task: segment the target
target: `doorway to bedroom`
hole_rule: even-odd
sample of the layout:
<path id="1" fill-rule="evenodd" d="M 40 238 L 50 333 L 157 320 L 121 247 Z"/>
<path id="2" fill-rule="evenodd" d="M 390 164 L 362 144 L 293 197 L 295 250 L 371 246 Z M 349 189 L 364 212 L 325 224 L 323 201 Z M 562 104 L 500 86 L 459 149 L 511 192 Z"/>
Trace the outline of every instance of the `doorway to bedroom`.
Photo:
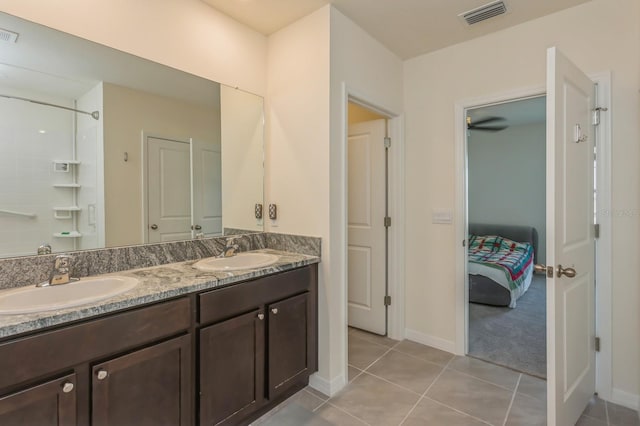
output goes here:
<path id="1" fill-rule="evenodd" d="M 468 308 L 468 355 L 546 379 L 546 283 L 544 275 L 534 273 L 534 264 L 546 264 L 546 96 L 542 95 L 496 104 L 466 109 L 468 261 L 467 266 L 469 279 Z"/>

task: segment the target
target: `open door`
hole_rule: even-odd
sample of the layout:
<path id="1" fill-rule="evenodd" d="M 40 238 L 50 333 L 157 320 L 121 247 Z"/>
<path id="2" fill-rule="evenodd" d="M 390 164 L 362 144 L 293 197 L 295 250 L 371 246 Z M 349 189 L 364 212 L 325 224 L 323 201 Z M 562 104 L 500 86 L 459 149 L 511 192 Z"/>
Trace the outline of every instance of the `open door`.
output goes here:
<path id="1" fill-rule="evenodd" d="M 386 270 L 385 211 L 385 146 L 386 124 L 385 119 L 349 124 L 348 148 L 348 325 L 380 335 L 386 335 L 386 307 L 385 302 L 386 288 L 385 284 Z"/>
<path id="2" fill-rule="evenodd" d="M 594 231 L 594 134 L 592 122 L 592 112 L 595 106 L 594 83 L 554 47 L 547 50 L 547 294 L 547 328 L 548 426 L 562 426 L 575 424 L 595 391 L 595 335 L 594 298 L 595 254 Z"/>

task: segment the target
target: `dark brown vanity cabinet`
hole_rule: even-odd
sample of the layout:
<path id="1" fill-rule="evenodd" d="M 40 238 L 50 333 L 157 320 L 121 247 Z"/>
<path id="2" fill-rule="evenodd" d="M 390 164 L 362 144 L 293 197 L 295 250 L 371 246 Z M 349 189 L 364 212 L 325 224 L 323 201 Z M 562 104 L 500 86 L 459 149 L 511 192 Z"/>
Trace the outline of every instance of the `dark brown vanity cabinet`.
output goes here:
<path id="1" fill-rule="evenodd" d="M 245 424 L 307 384 L 309 375 L 317 370 L 317 266 L 313 265 L 307 267 L 251 281 L 239 286 L 224 288 L 201 294 L 199 298 L 199 314 L 202 327 L 199 331 L 199 425 L 230 425 Z"/>
<path id="2" fill-rule="evenodd" d="M 192 423 L 191 335 L 187 333 L 191 324 L 190 299 L 182 298 L 114 314 L 97 319 L 61 327 L 0 343 L 0 426 L 80 425 L 188 425 Z"/>
<path id="3" fill-rule="evenodd" d="M 92 366 L 92 406 L 91 417 L 93 426 L 117 426 L 130 424 L 156 426 L 164 425 L 171 426 L 189 424 L 190 390 L 190 364 L 191 342 L 189 336 L 182 336 Z"/>
<path id="4" fill-rule="evenodd" d="M 23 389 L 0 398 L 0 425 L 11 426 L 15 425 L 62 426 L 71 426 L 77 424 L 76 417 L 77 406 L 75 389 L 76 385 L 76 378 L 74 373 L 50 381 Z"/>
<path id="5" fill-rule="evenodd" d="M 51 328 L 25 336 L 0 341 L 0 426 L 55 426 L 92 425 L 96 426 L 159 425 L 184 426 L 196 424 L 211 425 L 237 425 L 246 424 L 307 384 L 309 375 L 317 370 L 317 264 L 304 267 L 201 293 L 114 313 L 93 319 Z"/>

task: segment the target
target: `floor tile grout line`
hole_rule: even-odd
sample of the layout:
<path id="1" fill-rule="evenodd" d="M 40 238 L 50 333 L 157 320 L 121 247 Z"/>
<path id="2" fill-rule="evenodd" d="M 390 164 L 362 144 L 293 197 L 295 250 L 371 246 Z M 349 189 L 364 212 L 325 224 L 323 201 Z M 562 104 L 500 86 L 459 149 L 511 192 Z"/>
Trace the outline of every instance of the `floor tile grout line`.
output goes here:
<path id="1" fill-rule="evenodd" d="M 478 417 L 472 415 L 466 412 L 437 400 L 426 395 L 423 398 L 431 401 L 437 404 L 445 407 L 456 412 L 485 424 L 492 426 L 493 426 L 493 424 L 489 422 Z"/>
<path id="2" fill-rule="evenodd" d="M 368 426 L 372 426 L 369 423 L 351 413 L 345 409 L 342 408 L 338 406 L 327 401 L 327 404 L 339 410 Z"/>
<path id="3" fill-rule="evenodd" d="M 401 426 L 407 419 L 419 404 L 425 397 L 426 393 L 430 390 L 435 383 L 441 376 L 455 357 L 452 357 L 446 365 L 442 367 L 441 371 L 439 373 L 434 379 L 431 383 L 420 396 L 416 402 L 413 406 L 405 416 L 399 425 Z"/>
<path id="4" fill-rule="evenodd" d="M 330 398 L 325 399 L 320 397 L 313 393 L 309 391 L 305 388 L 301 389 L 310 395 L 323 402 L 327 401 Z"/>
<path id="5" fill-rule="evenodd" d="M 512 392 L 512 390 L 505 386 L 497 384 L 488 380 L 478 377 L 469 373 L 458 370 L 452 367 L 451 366 L 450 370 L 469 377 L 472 378 L 476 379 L 485 383 L 488 384 L 498 387 L 505 391 Z M 524 373 L 518 373 L 517 374 L 521 375 Z M 517 382 L 518 384 L 519 380 L 519 378 Z"/>
<path id="6" fill-rule="evenodd" d="M 417 396 L 421 396 L 421 393 L 415 391 L 408 388 L 404 386 L 391 381 L 383 377 L 374 374 L 367 371 L 363 371 L 363 374 L 366 374 L 373 377 L 386 382 L 397 387 L 401 388 L 401 389 L 409 392 Z"/>
<path id="7" fill-rule="evenodd" d="M 381 359 L 388 353 L 392 350 L 392 348 L 388 348 L 382 355 L 369 364 L 364 368 L 361 370 L 364 372 L 366 372 L 369 367 L 370 369 L 370 367 Z"/>
<path id="8" fill-rule="evenodd" d="M 520 373 L 515 387 L 514 388 L 513 393 L 511 397 L 510 403 L 507 409 L 504 420 L 502 423 L 502 426 L 505 426 L 509 417 L 514 401 L 516 397 L 517 391 L 522 377 L 522 373 Z"/>
<path id="9" fill-rule="evenodd" d="M 453 356 L 447 362 L 443 364 L 428 360 L 424 358 L 405 352 L 399 349 L 395 349 L 395 345 L 394 347 L 390 348 L 396 352 L 397 352 L 410 357 L 435 365 L 439 367 L 442 367 L 449 364 L 456 356 L 454 354 L 450 354 Z"/>

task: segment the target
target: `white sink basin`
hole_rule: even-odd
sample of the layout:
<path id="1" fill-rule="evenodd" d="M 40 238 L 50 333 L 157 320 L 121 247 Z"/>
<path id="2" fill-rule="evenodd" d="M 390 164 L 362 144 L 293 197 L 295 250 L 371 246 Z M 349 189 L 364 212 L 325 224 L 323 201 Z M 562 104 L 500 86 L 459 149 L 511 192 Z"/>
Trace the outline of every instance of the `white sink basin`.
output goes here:
<path id="1" fill-rule="evenodd" d="M 248 252 L 244 253 L 240 253 L 234 256 L 220 258 L 216 257 L 203 259 L 193 264 L 193 267 L 199 270 L 207 272 L 232 271 L 259 268 L 273 264 L 278 260 L 278 256 L 273 254 Z"/>
<path id="2" fill-rule="evenodd" d="M 90 303 L 109 298 L 127 291 L 139 284 L 136 278 L 120 276 L 106 276 L 104 277 L 86 278 L 66 284 L 43 287 L 30 286 L 0 291 L 0 314 L 20 314 L 61 309 Z"/>

